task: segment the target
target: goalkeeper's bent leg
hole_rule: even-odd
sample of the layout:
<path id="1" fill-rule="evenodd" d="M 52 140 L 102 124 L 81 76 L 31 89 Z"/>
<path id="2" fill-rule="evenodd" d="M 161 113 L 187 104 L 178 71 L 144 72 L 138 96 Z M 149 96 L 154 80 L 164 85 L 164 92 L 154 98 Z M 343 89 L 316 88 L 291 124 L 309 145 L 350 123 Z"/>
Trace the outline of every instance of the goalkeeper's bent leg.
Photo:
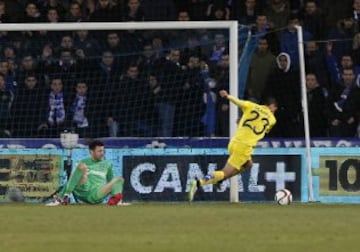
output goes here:
<path id="1" fill-rule="evenodd" d="M 108 183 L 101 188 L 102 192 L 107 195 L 111 193 L 112 196 L 117 194 L 122 193 L 124 180 L 122 177 L 115 177 Z"/>
<path id="2" fill-rule="evenodd" d="M 122 179 L 123 180 L 119 180 L 115 182 L 111 190 L 111 195 L 113 195 L 113 196 L 117 194 L 122 193 L 123 189 L 124 180 Z"/>
<path id="3" fill-rule="evenodd" d="M 116 205 L 120 202 L 121 202 L 123 197 L 122 193 L 123 189 L 124 179 L 121 177 L 117 177 L 113 179 L 108 183 L 108 184 L 103 187 L 103 189 L 111 190 L 111 196 L 112 196 L 108 201 L 108 205 Z"/>

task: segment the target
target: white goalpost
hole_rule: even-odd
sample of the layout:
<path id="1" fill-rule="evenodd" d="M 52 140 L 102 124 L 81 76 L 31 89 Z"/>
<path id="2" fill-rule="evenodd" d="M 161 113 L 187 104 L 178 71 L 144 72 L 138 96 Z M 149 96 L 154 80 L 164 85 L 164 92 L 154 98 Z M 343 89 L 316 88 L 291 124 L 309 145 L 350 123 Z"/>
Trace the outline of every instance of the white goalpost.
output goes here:
<path id="1" fill-rule="evenodd" d="M 311 202 L 315 201 L 314 200 L 313 186 L 312 179 L 312 169 L 311 148 L 310 135 L 309 126 L 308 105 L 307 96 L 306 83 L 305 70 L 304 47 L 303 34 L 303 30 L 301 26 L 296 26 L 297 32 L 298 43 L 299 57 L 300 73 L 301 85 L 301 89 L 302 105 L 303 111 L 305 136 L 306 152 L 306 166 L 307 170 L 308 188 L 308 200 Z"/>

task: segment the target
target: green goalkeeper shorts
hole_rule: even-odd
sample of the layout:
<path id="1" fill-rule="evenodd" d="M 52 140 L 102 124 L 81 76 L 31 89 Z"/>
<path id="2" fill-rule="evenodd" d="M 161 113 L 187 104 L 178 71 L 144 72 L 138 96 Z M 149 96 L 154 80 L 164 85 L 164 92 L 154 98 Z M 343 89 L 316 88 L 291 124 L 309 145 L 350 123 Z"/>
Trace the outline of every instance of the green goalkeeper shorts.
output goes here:
<path id="1" fill-rule="evenodd" d="M 98 204 L 102 203 L 107 196 L 107 194 L 106 194 L 101 190 L 102 186 L 91 186 L 88 184 L 83 184 L 85 185 L 81 185 L 77 186 L 73 192 L 76 198 L 86 203 L 93 204 Z"/>

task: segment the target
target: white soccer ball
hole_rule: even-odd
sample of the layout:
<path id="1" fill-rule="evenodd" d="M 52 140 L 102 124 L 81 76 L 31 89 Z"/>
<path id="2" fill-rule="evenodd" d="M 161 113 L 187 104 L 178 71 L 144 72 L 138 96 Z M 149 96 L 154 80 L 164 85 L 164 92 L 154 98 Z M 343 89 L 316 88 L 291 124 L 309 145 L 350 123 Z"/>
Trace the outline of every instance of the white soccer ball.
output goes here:
<path id="1" fill-rule="evenodd" d="M 282 190 L 278 190 L 275 195 L 275 202 L 280 205 L 288 205 L 292 203 L 292 194 L 289 190 L 285 189 L 280 189 Z"/>

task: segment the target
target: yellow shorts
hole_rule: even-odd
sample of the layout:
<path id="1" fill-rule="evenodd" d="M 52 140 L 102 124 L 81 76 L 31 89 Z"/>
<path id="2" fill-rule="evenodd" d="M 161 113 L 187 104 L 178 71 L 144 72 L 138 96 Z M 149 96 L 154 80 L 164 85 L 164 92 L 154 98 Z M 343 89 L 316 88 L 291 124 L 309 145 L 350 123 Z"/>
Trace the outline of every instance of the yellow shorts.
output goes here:
<path id="1" fill-rule="evenodd" d="M 229 154 L 228 163 L 234 167 L 239 171 L 243 169 L 242 167 L 247 161 L 251 159 L 251 156 L 253 152 L 253 147 L 247 145 L 242 143 L 231 141 L 229 142 L 228 148 Z"/>

